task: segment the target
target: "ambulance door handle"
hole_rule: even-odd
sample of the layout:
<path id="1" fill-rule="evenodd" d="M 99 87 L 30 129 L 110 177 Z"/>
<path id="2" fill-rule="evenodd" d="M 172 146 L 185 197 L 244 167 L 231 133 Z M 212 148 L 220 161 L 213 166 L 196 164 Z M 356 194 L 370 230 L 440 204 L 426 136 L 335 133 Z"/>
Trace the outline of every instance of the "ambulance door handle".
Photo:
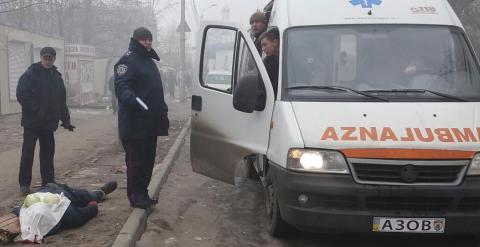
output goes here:
<path id="1" fill-rule="evenodd" d="M 193 95 L 192 94 L 191 108 L 194 112 L 195 111 L 201 112 L 202 110 L 202 98 L 201 96 Z"/>

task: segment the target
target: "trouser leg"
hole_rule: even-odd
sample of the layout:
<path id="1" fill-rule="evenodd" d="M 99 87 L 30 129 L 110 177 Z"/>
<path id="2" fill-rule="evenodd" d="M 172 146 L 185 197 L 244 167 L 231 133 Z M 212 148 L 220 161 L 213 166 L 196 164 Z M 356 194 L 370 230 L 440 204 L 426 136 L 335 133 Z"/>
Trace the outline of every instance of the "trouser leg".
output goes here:
<path id="1" fill-rule="evenodd" d="M 67 208 L 67 209 L 61 220 L 61 228 L 64 229 L 69 229 L 78 227 L 82 226 L 87 223 L 87 222 L 98 214 L 98 206 L 94 205 L 89 205 L 85 207 L 78 207 L 71 205 Z"/>
<path id="2" fill-rule="evenodd" d="M 53 182 L 55 181 L 54 176 L 54 158 L 55 148 L 54 131 L 42 131 L 39 136 L 40 148 L 40 169 L 42 181 L 42 185 Z"/>
<path id="3" fill-rule="evenodd" d="M 39 136 L 37 131 L 32 129 L 24 128 L 24 138 L 23 143 L 20 163 L 19 178 L 19 182 L 20 186 L 30 186 L 32 178 L 32 169 L 34 157 L 36 142 Z"/>
<path id="4" fill-rule="evenodd" d="M 88 203 L 92 201 L 96 201 L 97 198 L 91 191 L 83 189 L 77 188 L 73 188 L 66 185 L 62 187 L 70 194 L 69 200 L 70 199 L 72 205 L 74 206 L 81 207 L 85 207 Z"/>
<path id="5" fill-rule="evenodd" d="M 123 146 L 126 153 L 125 158 L 127 169 L 127 195 L 131 203 L 135 203 L 145 199 L 144 196 L 144 192 L 147 188 L 144 188 L 144 180 L 145 146 L 145 140 L 134 140 L 122 141 Z"/>
<path id="6" fill-rule="evenodd" d="M 148 197 L 148 187 L 150 183 L 154 166 L 155 162 L 156 154 L 157 141 L 157 137 L 155 136 L 147 139 L 146 138 L 145 149 L 145 154 L 143 180 L 144 182 L 143 187 L 145 188 L 144 191 L 145 196 Z"/>

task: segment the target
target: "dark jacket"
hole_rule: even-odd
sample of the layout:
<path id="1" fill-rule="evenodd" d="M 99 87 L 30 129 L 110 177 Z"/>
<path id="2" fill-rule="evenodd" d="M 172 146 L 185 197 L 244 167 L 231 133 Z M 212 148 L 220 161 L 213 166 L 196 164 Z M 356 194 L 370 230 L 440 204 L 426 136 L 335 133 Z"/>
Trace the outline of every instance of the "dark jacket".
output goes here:
<path id="1" fill-rule="evenodd" d="M 150 136 L 163 136 L 168 135 L 168 131 L 169 123 L 167 114 L 168 108 L 164 100 L 162 82 L 160 74 L 156 65 L 152 59 L 160 60 L 153 48 L 150 52 L 134 39 L 131 39 L 129 50 L 115 65 L 114 69 L 115 73 L 115 91 L 119 102 L 118 123 L 120 138 L 123 140 L 130 140 L 143 139 Z M 148 110 L 143 109 L 136 99 L 138 97 L 148 106 Z"/>
<path id="2" fill-rule="evenodd" d="M 279 56 L 266 56 L 263 61 L 269 77 L 273 88 L 274 94 L 275 99 L 276 99 L 278 88 L 279 63 Z M 266 101 L 266 90 L 261 74 L 258 74 L 258 80 L 259 82 L 257 92 L 257 98 L 255 108 L 256 111 L 262 111 L 265 109 Z"/>
<path id="3" fill-rule="evenodd" d="M 268 56 L 264 58 L 264 64 L 268 74 L 271 81 L 275 96 L 277 95 L 278 87 L 279 66 L 279 57 L 277 56 Z"/>
<path id="4" fill-rule="evenodd" d="M 257 50 L 261 57 L 262 54 L 262 50 L 261 41 L 259 38 L 263 32 L 262 33 L 254 34 L 252 34 L 252 38 L 255 46 Z"/>
<path id="5" fill-rule="evenodd" d="M 22 107 L 22 116 L 21 125 L 26 128 L 54 131 L 58 128 L 59 119 L 66 123 L 70 124 L 70 117 L 68 108 L 66 104 L 66 91 L 63 80 L 56 67 L 50 69 L 46 69 L 39 63 L 34 63 L 27 70 L 20 78 L 17 87 L 16 95 L 18 100 Z"/>

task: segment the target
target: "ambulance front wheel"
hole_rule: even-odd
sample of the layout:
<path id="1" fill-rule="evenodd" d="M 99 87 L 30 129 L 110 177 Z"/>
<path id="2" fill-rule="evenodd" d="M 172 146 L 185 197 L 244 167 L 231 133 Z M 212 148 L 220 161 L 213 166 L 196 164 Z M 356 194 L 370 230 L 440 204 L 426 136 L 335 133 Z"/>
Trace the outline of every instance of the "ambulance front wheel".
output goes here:
<path id="1" fill-rule="evenodd" d="M 267 173 L 265 180 L 264 194 L 266 211 L 267 215 L 268 225 L 268 229 L 270 234 L 275 237 L 282 237 L 287 235 L 290 231 L 293 228 L 283 220 L 281 216 L 278 201 L 278 196 L 274 180 L 272 177 L 272 172 L 269 170 Z"/>

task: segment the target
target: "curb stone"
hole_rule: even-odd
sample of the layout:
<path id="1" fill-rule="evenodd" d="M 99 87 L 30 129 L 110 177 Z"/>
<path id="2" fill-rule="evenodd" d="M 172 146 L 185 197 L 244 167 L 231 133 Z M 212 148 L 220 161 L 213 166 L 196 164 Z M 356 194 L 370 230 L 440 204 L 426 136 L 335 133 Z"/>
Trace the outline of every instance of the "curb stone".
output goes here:
<path id="1" fill-rule="evenodd" d="M 163 184 L 165 183 L 178 155 L 181 148 L 185 140 L 186 135 L 190 127 L 191 120 L 188 119 L 180 133 L 161 164 L 155 165 L 151 181 L 148 188 L 151 198 L 158 199 L 159 193 Z M 138 241 L 145 230 L 148 216 L 152 209 L 146 210 L 134 208 L 121 230 L 117 236 L 115 241 L 111 247 L 134 247 L 137 241 Z"/>

